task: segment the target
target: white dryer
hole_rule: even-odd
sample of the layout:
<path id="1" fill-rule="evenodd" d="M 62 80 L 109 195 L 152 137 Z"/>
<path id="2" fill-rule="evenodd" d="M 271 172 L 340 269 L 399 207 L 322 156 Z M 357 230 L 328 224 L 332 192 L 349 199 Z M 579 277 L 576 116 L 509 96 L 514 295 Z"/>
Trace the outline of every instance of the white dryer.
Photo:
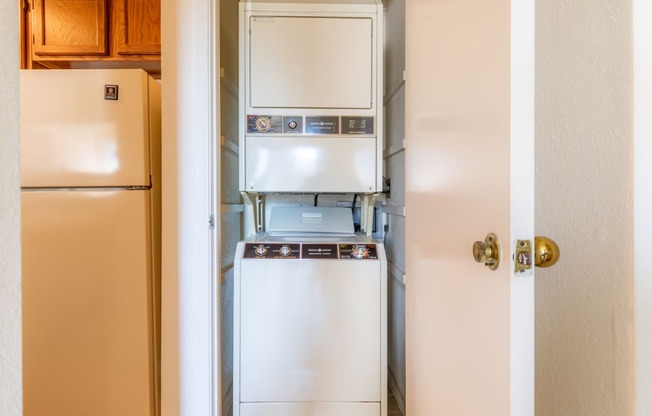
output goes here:
<path id="1" fill-rule="evenodd" d="M 370 194 L 382 192 L 383 154 L 383 21 L 383 3 L 379 0 L 249 0 L 240 2 L 239 123 L 239 188 L 242 193 L 349 193 Z"/>
<path id="2" fill-rule="evenodd" d="M 341 208 L 275 207 L 272 211 L 268 233 L 257 235 L 237 244 L 235 267 L 234 416 L 386 416 L 387 373 L 386 318 L 387 281 L 386 258 L 383 245 L 365 236 L 354 235 L 350 209 Z"/>

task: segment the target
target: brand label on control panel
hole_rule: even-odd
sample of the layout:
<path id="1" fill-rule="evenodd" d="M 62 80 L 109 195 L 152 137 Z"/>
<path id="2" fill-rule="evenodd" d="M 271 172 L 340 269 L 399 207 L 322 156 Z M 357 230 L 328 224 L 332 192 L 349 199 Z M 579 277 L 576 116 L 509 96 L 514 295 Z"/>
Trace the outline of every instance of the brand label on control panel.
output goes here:
<path id="1" fill-rule="evenodd" d="M 323 116 L 325 117 L 306 117 L 305 134 L 324 134 L 335 135 L 339 134 L 339 117 Z"/>
<path id="2" fill-rule="evenodd" d="M 338 252 L 336 244 L 302 244 L 302 259 L 338 259 Z"/>

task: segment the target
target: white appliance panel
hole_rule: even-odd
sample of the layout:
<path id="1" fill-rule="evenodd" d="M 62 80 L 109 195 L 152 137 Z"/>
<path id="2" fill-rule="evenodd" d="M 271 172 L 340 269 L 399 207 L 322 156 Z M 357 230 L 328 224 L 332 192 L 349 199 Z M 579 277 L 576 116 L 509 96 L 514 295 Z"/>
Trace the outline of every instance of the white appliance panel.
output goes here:
<path id="1" fill-rule="evenodd" d="M 285 108 L 335 108 L 368 109 L 372 108 L 372 77 L 373 65 L 372 18 L 355 18 L 287 16 L 251 16 L 249 21 L 250 29 L 249 71 L 250 83 L 250 107 Z"/>
<path id="2" fill-rule="evenodd" d="M 368 260 L 253 260 L 241 260 L 240 269 L 240 402 L 293 402 L 304 401 L 331 402 L 381 402 L 381 350 L 383 344 L 381 328 L 381 262 Z M 332 415 L 331 409 L 323 409 L 319 415 Z M 260 410 L 250 410 L 245 415 L 260 415 Z"/>
<path id="3" fill-rule="evenodd" d="M 26 416 L 61 416 L 82 415 L 105 416 L 134 416 L 155 415 L 155 371 L 151 263 L 150 193 L 146 191 L 40 191 L 22 193 L 23 287 L 24 409 Z"/>
<path id="4" fill-rule="evenodd" d="M 286 206 L 282 207 L 272 207 L 267 229 L 270 236 L 291 236 L 289 235 L 302 236 L 311 235 L 324 237 L 338 235 L 341 237 L 347 236 L 354 237 L 354 227 L 351 208 L 320 207 L 312 207 L 308 206 L 302 207 L 290 207 Z"/>
<path id="5" fill-rule="evenodd" d="M 345 415 L 366 416 L 380 416 L 380 403 L 248 403 L 241 405 L 240 416 L 304 416 L 308 415 L 313 416 L 341 416 Z"/>
<path id="6" fill-rule="evenodd" d="M 26 187 L 136 186 L 149 185 L 150 159 L 148 113 L 148 89 L 147 74 L 141 70 L 51 70 L 45 71 L 23 70 L 21 75 L 21 186 Z M 105 85 L 118 85 L 118 100 L 104 100 Z"/>
<path id="7" fill-rule="evenodd" d="M 362 192 L 375 190 L 377 170 L 376 161 L 376 138 L 370 137 L 246 137 L 245 186 L 246 191 L 267 192 Z"/>

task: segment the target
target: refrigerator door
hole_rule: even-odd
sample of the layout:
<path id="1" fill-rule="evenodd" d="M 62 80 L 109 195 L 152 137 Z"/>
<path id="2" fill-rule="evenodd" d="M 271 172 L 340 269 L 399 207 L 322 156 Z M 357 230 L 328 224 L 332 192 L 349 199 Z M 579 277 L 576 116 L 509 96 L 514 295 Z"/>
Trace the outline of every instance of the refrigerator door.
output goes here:
<path id="1" fill-rule="evenodd" d="M 45 71 L 23 70 L 20 75 L 21 101 L 21 174 L 23 187 L 88 187 L 139 186 L 150 185 L 148 103 L 148 88 L 147 75 L 143 70 L 49 70 Z"/>
<path id="2" fill-rule="evenodd" d="M 152 303 L 150 201 L 149 191 L 28 191 L 22 193 L 24 403 L 24 416 L 149 416 L 155 414 L 155 365 Z"/>

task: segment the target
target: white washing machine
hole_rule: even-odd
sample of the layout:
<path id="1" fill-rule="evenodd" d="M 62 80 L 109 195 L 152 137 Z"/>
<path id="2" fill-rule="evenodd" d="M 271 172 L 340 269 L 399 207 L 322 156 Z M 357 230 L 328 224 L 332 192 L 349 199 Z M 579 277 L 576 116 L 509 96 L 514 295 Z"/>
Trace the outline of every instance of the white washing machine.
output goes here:
<path id="1" fill-rule="evenodd" d="M 272 211 L 268 232 L 250 238 L 237 245 L 235 267 L 234 400 L 234 416 L 386 416 L 387 373 L 386 318 L 387 281 L 386 258 L 383 245 L 365 236 L 354 235 L 350 208 L 276 207 Z"/>

